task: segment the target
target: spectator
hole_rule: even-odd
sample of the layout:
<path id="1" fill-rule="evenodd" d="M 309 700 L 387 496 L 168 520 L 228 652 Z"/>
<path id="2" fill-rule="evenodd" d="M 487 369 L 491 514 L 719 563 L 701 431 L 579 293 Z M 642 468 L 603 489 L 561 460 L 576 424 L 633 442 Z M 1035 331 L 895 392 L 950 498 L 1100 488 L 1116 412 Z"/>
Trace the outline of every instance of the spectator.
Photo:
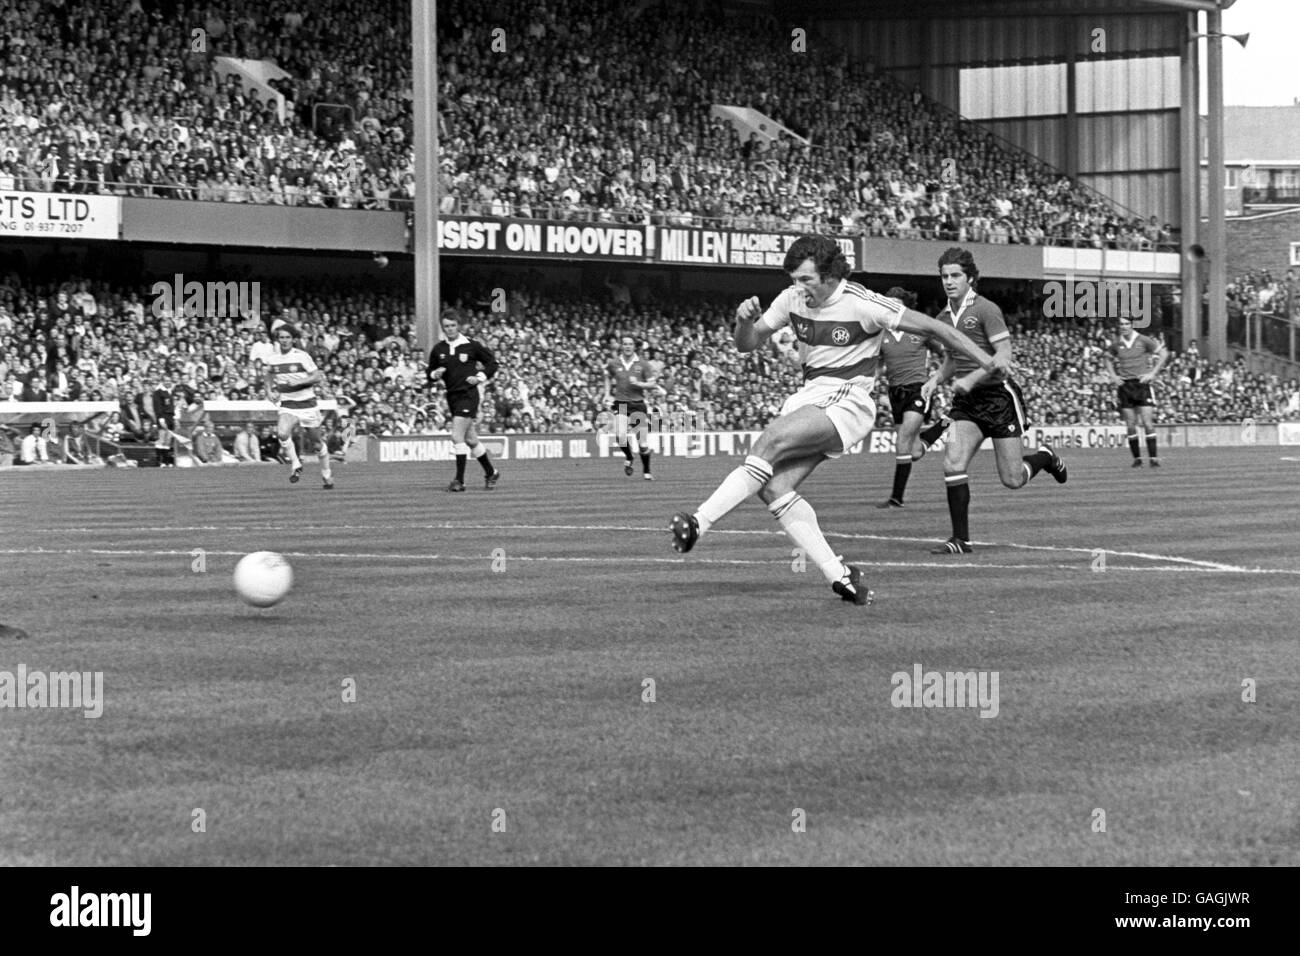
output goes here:
<path id="1" fill-rule="evenodd" d="M 245 423 L 244 427 L 236 436 L 234 442 L 234 456 L 241 463 L 247 462 L 260 463 L 262 458 L 260 443 L 254 423 L 250 421 Z"/>

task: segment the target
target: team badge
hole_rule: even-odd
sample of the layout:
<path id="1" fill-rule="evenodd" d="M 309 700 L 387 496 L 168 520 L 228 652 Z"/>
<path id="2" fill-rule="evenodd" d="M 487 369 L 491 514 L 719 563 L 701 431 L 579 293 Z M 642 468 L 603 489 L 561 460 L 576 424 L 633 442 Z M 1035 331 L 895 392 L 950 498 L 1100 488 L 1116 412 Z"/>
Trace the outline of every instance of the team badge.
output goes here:
<path id="1" fill-rule="evenodd" d="M 913 334 L 909 334 L 907 337 L 910 343 L 918 346 L 922 344 L 922 340 L 920 336 Z"/>
<path id="2" fill-rule="evenodd" d="M 842 346 L 848 343 L 850 336 L 849 331 L 843 327 L 837 326 L 832 330 L 831 337 L 833 343 Z"/>
<path id="3" fill-rule="evenodd" d="M 969 329 L 973 329 L 978 325 L 978 320 L 973 317 L 968 317 L 962 320 L 962 324 L 963 328 Z"/>
<path id="4" fill-rule="evenodd" d="M 459 353 L 458 357 L 462 363 L 468 361 L 468 355 L 465 353 Z"/>

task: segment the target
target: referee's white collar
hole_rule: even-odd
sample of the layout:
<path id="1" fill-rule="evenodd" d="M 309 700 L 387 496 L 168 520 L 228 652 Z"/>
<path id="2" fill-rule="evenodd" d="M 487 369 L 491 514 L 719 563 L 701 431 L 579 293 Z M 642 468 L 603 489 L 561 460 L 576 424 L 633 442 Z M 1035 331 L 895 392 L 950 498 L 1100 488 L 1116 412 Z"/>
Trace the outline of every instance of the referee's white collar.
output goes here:
<path id="1" fill-rule="evenodd" d="M 458 334 L 457 338 L 453 340 L 451 339 L 446 340 L 450 350 L 453 350 L 462 345 L 466 345 L 470 343 L 470 340 L 462 333 Z"/>

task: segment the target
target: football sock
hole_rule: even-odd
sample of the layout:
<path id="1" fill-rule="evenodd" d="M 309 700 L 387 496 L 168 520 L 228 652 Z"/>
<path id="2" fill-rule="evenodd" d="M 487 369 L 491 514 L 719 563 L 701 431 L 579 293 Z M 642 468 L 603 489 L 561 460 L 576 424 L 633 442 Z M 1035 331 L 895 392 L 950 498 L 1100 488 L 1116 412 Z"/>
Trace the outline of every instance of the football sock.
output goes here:
<path id="1" fill-rule="evenodd" d="M 647 450 L 641 450 L 640 457 L 643 468 L 643 473 L 649 474 L 651 469 L 650 463 L 651 453 Z"/>
<path id="2" fill-rule="evenodd" d="M 1158 457 L 1157 446 L 1157 435 L 1153 432 L 1147 432 L 1145 435 L 1147 449 L 1149 458 L 1154 459 Z M 1133 443 L 1136 444 L 1136 439 Z"/>
<path id="3" fill-rule="evenodd" d="M 945 423 L 941 421 L 933 424 L 924 429 L 919 433 L 922 441 L 927 448 L 935 442 L 943 432 L 945 428 Z"/>
<path id="4" fill-rule="evenodd" d="M 758 492 L 772 478 L 773 470 L 770 464 L 757 456 L 751 455 L 745 459 L 744 464 L 731 472 L 708 499 L 701 505 L 695 514 L 701 534 L 745 500 Z"/>
<path id="5" fill-rule="evenodd" d="M 302 465 L 296 446 L 296 443 L 291 435 L 290 438 L 284 443 L 289 459 L 292 468 L 296 469 L 301 467 Z"/>
<path id="6" fill-rule="evenodd" d="M 896 465 L 891 499 L 902 503 L 906 486 L 909 478 L 912 465 L 912 459 L 910 455 L 898 455 L 896 459 Z"/>
<path id="7" fill-rule="evenodd" d="M 486 447 L 481 443 L 477 443 L 470 447 L 470 451 L 477 459 L 483 470 L 486 475 L 491 475 L 495 470 Z"/>
<path id="8" fill-rule="evenodd" d="M 1130 450 L 1134 459 L 1141 459 L 1139 437 L 1135 430 L 1128 433 L 1127 439 Z"/>
<path id="9" fill-rule="evenodd" d="M 970 496 L 967 473 L 945 475 L 948 502 L 953 531 L 953 536 L 965 542 L 969 542 L 968 516 Z"/>
<path id="10" fill-rule="evenodd" d="M 791 491 L 769 504 L 769 511 L 778 521 L 785 532 L 811 563 L 816 564 L 830 584 L 844 579 L 848 572 L 840 558 L 836 556 L 820 529 L 814 510 L 797 492 Z"/>
<path id="11" fill-rule="evenodd" d="M 625 442 L 621 447 L 629 465 L 633 462 L 633 455 L 630 443 Z"/>
<path id="12" fill-rule="evenodd" d="M 1040 471 L 1046 467 L 1051 463 L 1053 457 L 1051 452 L 1042 449 L 1030 455 L 1023 456 L 1023 461 L 1026 474 L 1026 483 L 1030 480 Z"/>
<path id="13" fill-rule="evenodd" d="M 463 454 L 456 454 L 456 481 L 463 483 L 467 459 L 467 455 Z"/>

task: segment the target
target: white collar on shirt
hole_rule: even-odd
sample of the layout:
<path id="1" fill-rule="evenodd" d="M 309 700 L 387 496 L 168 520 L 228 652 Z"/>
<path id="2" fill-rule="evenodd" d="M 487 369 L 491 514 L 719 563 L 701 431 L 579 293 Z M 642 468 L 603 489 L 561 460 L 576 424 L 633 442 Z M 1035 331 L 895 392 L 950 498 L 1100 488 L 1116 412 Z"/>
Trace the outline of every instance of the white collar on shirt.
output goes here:
<path id="1" fill-rule="evenodd" d="M 953 312 L 950 301 L 946 307 L 952 316 L 954 325 L 962 313 L 970 306 L 977 294 L 974 289 L 969 289 L 966 295 L 962 300 L 957 310 Z"/>
<path id="2" fill-rule="evenodd" d="M 453 351 L 457 348 L 463 345 L 468 345 L 471 341 L 462 333 L 454 340 L 447 340 L 448 348 Z"/>

